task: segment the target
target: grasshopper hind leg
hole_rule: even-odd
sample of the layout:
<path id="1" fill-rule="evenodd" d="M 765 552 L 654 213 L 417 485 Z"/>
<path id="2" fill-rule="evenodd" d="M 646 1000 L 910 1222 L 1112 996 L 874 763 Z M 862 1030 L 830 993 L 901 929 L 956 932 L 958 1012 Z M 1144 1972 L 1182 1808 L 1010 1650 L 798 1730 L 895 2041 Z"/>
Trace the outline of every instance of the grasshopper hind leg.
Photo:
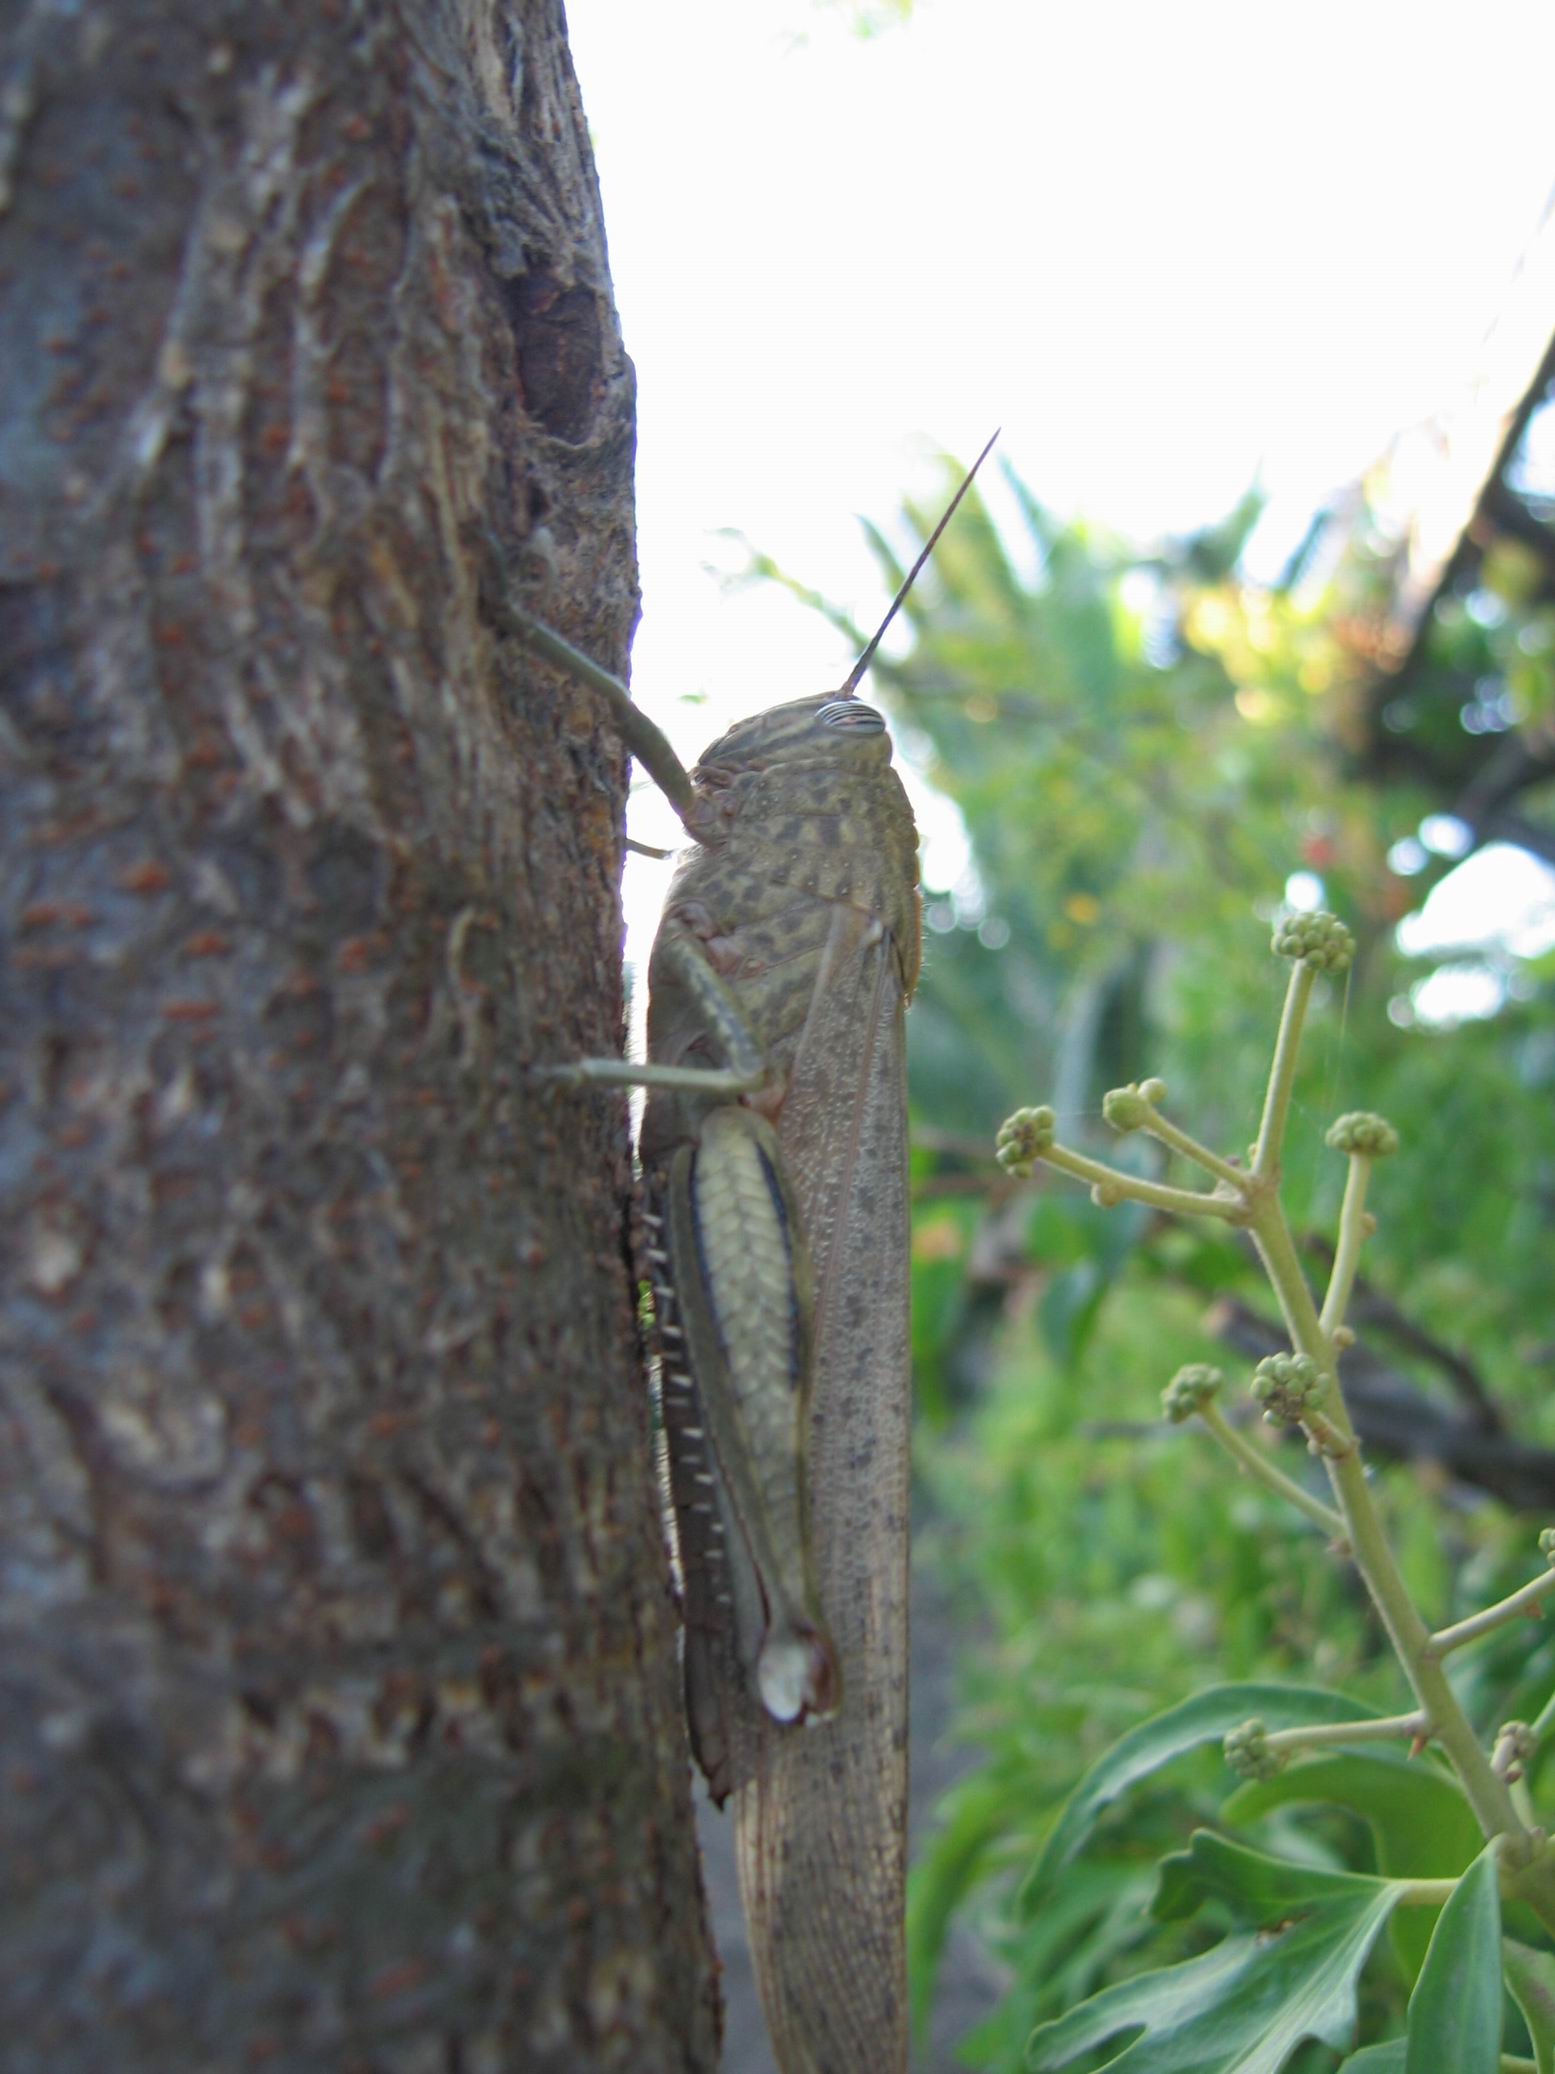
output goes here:
<path id="1" fill-rule="evenodd" d="M 647 1248 L 653 1291 L 674 1556 L 683 1606 L 683 1667 L 687 1720 L 694 1759 L 707 1780 L 711 1799 L 721 1808 L 739 1780 L 736 1725 L 728 1712 L 728 1700 L 737 1671 L 733 1641 L 735 1580 L 728 1557 L 728 1536 L 734 1525 L 710 1466 L 706 1416 L 693 1375 L 662 1240 L 663 1218 L 652 1210 L 646 1216 L 656 1241 Z"/>

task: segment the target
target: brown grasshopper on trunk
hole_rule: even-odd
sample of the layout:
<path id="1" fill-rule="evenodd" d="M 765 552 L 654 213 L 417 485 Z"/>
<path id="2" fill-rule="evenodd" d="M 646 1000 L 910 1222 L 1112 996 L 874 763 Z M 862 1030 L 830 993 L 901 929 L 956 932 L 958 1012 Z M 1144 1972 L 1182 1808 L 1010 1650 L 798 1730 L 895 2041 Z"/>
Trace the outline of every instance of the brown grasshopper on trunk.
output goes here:
<path id="1" fill-rule="evenodd" d="M 919 969 L 918 835 L 881 715 L 855 695 L 880 639 L 993 443 L 990 439 L 927 542 L 880 627 L 839 691 L 780 705 L 733 726 L 688 773 L 619 683 L 527 614 L 513 611 L 532 646 L 603 693 L 628 745 L 673 802 L 693 842 L 676 870 L 651 958 L 647 1064 L 598 1059 L 555 1070 L 560 1078 L 649 1088 L 641 1135 L 667 1436 L 685 1601 L 685 1680 L 692 1747 L 716 1802 L 733 1795 L 741 1889 L 765 2018 L 783 2074 L 899 2074 L 907 2055 L 903 1910 L 905 1874 L 909 1348 L 904 1012 Z"/>

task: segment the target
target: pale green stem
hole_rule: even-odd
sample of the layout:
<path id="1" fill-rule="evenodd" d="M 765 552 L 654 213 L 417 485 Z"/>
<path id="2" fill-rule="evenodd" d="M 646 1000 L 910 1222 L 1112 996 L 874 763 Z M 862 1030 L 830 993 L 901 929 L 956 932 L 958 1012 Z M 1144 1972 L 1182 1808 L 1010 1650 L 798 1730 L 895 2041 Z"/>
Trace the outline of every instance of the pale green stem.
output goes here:
<path id="1" fill-rule="evenodd" d="M 1555 1590 L 1555 1570 L 1551 1568 L 1502 1600 L 1461 1621 L 1431 1635 L 1428 1645 L 1432 1654 L 1439 1657 L 1528 1612 Z"/>
<path id="2" fill-rule="evenodd" d="M 1303 1726 L 1269 1732 L 1263 1740 L 1269 1750 L 1284 1751 L 1382 1740 L 1416 1739 L 1429 1733 L 1429 1723 L 1423 1713 L 1416 1711 L 1409 1714 L 1356 1721 Z"/>
<path id="3" fill-rule="evenodd" d="M 1316 968 L 1301 960 L 1293 968 L 1286 994 L 1265 1099 L 1264 1108 L 1252 1162 L 1252 1172 L 1263 1179 L 1273 1175 L 1278 1167 L 1305 1015 L 1316 977 Z"/>
<path id="4" fill-rule="evenodd" d="M 1209 1401 L 1198 1407 L 1199 1415 L 1222 1447 L 1253 1477 L 1294 1506 L 1334 1540 L 1344 1543 L 1345 1525 L 1341 1515 L 1279 1469 L 1250 1441 L 1233 1427 L 1216 1403 Z"/>
<path id="5" fill-rule="evenodd" d="M 1496 1775 L 1430 1647 L 1431 1638 L 1403 1580 L 1375 1506 L 1359 1454 L 1354 1449 L 1324 1462 L 1343 1519 L 1354 1557 L 1433 1736 L 1446 1751 L 1486 1838 L 1506 1834 L 1520 1854 L 1531 1844 L 1504 1781 Z M 1338 1375 L 1337 1351 L 1322 1326 L 1277 1197 L 1271 1190 L 1255 1201 L 1251 1229 L 1296 1346 L 1334 1379 L 1323 1410 L 1347 1439 L 1354 1436 Z M 1555 1869 L 1529 1882 L 1542 1890 L 1526 1894 L 1548 1927 L 1555 1928 Z"/>
<path id="6" fill-rule="evenodd" d="M 1420 1879 L 1398 1880 L 1390 1883 L 1396 1890 L 1397 1902 L 1402 1905 L 1443 1906 L 1451 1897 L 1459 1882 L 1457 1878 Z"/>
<path id="7" fill-rule="evenodd" d="M 1325 1332 L 1331 1335 L 1344 1321 L 1358 1265 L 1361 1248 L 1367 1235 L 1365 1202 L 1372 1165 L 1371 1157 L 1351 1154 L 1339 1221 L 1336 1251 L 1320 1321 Z"/>
<path id="8" fill-rule="evenodd" d="M 1497 1776 L 1449 1684 L 1442 1665 L 1430 1652 L 1430 1637 L 1402 1579 L 1375 1508 L 1359 1455 L 1352 1453 L 1325 1463 L 1347 1525 L 1356 1561 L 1415 1694 L 1429 1722 L 1431 1735 L 1445 1750 L 1486 1838 L 1505 1834 L 1520 1857 L 1528 1852 L 1533 1842 L 1518 1815 L 1505 1781 Z M 1548 1927 L 1555 1928 L 1555 1868 L 1549 1868 L 1525 1893 Z"/>
<path id="9" fill-rule="evenodd" d="M 1309 1355 L 1321 1370 L 1334 1378 L 1334 1392 L 1323 1406 L 1344 1438 L 1353 1440 L 1353 1427 L 1337 1380 L 1335 1351 L 1321 1321 L 1277 1196 L 1267 1187 L 1252 1205 L 1250 1220 L 1251 1234 L 1275 1294 L 1295 1348 Z"/>
<path id="10" fill-rule="evenodd" d="M 1055 1143 L 1037 1155 L 1042 1161 L 1121 1198 L 1128 1198 L 1183 1215 L 1205 1215 L 1239 1223 L 1246 1221 L 1242 1204 L 1222 1197 L 1167 1186 L 1127 1174 Z"/>
<path id="11" fill-rule="evenodd" d="M 1245 1189 L 1248 1177 L 1247 1172 L 1219 1155 L 1163 1116 L 1156 1114 L 1139 1128 L 1242 1193 Z"/>

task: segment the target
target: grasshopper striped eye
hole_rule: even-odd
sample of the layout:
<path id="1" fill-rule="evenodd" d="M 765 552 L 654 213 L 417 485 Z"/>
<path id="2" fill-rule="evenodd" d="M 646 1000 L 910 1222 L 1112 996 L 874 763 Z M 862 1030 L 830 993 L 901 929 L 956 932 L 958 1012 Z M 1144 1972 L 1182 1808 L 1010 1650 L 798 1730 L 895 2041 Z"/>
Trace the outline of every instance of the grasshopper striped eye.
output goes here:
<path id="1" fill-rule="evenodd" d="M 843 731 L 863 734 L 884 733 L 886 724 L 884 718 L 878 711 L 855 699 L 839 699 L 829 703 L 819 709 L 816 717 L 821 724 Z"/>

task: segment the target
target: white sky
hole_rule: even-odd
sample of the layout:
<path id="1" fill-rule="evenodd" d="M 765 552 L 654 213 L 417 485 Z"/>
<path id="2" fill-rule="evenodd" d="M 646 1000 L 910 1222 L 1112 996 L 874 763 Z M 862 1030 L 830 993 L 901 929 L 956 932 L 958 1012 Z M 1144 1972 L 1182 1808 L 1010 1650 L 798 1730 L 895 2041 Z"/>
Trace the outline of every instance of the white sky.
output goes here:
<path id="1" fill-rule="evenodd" d="M 968 458 L 1000 422 L 1002 452 L 1043 500 L 1142 538 L 1220 517 L 1261 470 L 1275 532 L 1293 541 L 1327 492 L 1360 472 L 1397 427 L 1434 411 L 1462 382 L 1555 178 L 1555 9 L 1544 0 L 1258 4 L 1258 0 L 919 0 L 910 23 L 865 41 L 850 32 L 848 11 L 799 0 L 568 0 L 571 43 L 596 148 L 617 298 L 639 385 L 638 520 L 645 610 L 634 653 L 635 694 L 690 755 L 738 713 L 837 682 L 850 660 L 821 623 L 769 589 L 726 591 L 707 565 L 739 565 L 718 530 L 733 527 L 867 621 L 884 603 L 856 518 L 890 522 L 903 494 L 938 489 L 937 451 Z M 646 792 L 633 802 L 632 829 L 647 840 L 674 840 Z"/>

